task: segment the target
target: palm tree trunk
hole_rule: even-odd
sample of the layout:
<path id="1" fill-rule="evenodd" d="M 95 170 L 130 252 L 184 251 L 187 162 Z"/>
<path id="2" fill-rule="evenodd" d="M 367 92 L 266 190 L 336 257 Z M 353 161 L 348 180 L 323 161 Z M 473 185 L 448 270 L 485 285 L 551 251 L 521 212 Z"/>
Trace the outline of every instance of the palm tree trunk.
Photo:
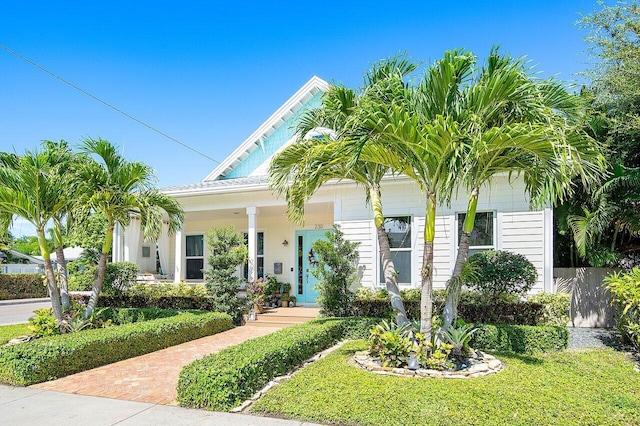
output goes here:
<path id="1" fill-rule="evenodd" d="M 427 194 L 427 205 L 424 234 L 424 239 L 423 262 L 421 275 L 422 281 L 421 304 L 421 331 L 425 336 L 428 342 L 432 336 L 432 326 L 433 304 L 432 299 L 433 277 L 433 264 L 435 229 L 436 202 L 434 192 Z"/>
<path id="2" fill-rule="evenodd" d="M 68 290 L 68 278 L 67 265 L 62 246 L 56 246 L 56 254 L 58 269 L 58 274 L 60 285 L 60 292 L 62 308 L 67 309 L 70 305 L 70 300 Z"/>
<path id="3" fill-rule="evenodd" d="M 391 305 L 396 314 L 396 324 L 401 325 L 408 323 L 407 314 L 401 296 L 397 281 L 397 276 L 390 248 L 389 239 L 384 227 L 384 217 L 382 212 L 381 193 L 379 186 L 373 184 L 369 191 L 370 201 L 374 214 L 374 222 L 376 227 L 381 259 L 383 268 L 383 275 L 385 282 L 386 289 L 390 296 Z"/>
<path id="4" fill-rule="evenodd" d="M 113 235 L 114 225 L 111 220 L 107 228 L 106 238 L 103 244 L 103 247 L 100 259 L 99 258 L 98 268 L 92 289 L 92 292 L 84 314 L 85 319 L 89 318 L 95 308 L 104 280 L 108 256 L 111 247 Z"/>
<path id="5" fill-rule="evenodd" d="M 56 254 L 58 269 L 58 274 L 62 307 L 64 309 L 68 309 L 70 305 L 68 290 L 68 276 L 66 259 L 64 258 L 62 235 L 61 230 L 62 226 L 59 219 L 55 218 L 54 221 L 54 225 L 53 232 Z"/>
<path id="6" fill-rule="evenodd" d="M 446 284 L 447 294 L 445 306 L 443 312 L 443 328 L 447 328 L 451 326 L 457 317 L 457 307 L 460 295 L 462 284 L 459 278 L 464 266 L 467 263 L 470 244 L 470 237 L 474 227 L 475 218 L 478 200 L 479 188 L 472 188 L 471 195 L 469 200 L 459 244 L 454 268 L 452 276 Z"/>
<path id="7" fill-rule="evenodd" d="M 43 258 L 45 270 L 45 274 L 47 279 L 47 285 L 50 296 L 54 317 L 59 325 L 63 320 L 63 313 L 60 298 L 52 265 L 50 258 L 50 253 L 48 249 L 43 229 L 36 229 L 41 253 Z"/>
<path id="8" fill-rule="evenodd" d="M 408 323 L 406 311 L 401 296 L 397 282 L 397 275 L 391 253 L 388 237 L 384 229 L 384 225 L 381 225 L 377 227 L 377 234 L 383 270 L 383 274 L 385 282 L 386 288 L 390 296 L 391 305 L 396 314 L 396 324 L 401 325 Z"/>

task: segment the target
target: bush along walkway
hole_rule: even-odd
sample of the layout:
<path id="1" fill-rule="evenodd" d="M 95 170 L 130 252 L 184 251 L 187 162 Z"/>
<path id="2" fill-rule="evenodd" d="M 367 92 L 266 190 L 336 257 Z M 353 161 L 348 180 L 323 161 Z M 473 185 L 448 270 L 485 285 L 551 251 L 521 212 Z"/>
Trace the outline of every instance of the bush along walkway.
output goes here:
<path id="1" fill-rule="evenodd" d="M 185 343 L 148 354 L 90 370 L 52 381 L 34 385 L 33 388 L 143 402 L 159 404 L 175 404 L 177 384 L 180 372 L 184 366 L 207 355 L 218 352 L 230 346 L 236 345 L 252 338 L 266 335 L 303 320 L 310 320 L 319 314 L 317 309 L 294 308 L 297 313 L 295 322 L 287 323 L 287 309 L 283 310 L 284 318 L 267 326 L 262 324 L 262 316 L 254 323 Z M 277 313 L 272 311 L 271 318 L 275 320 Z"/>

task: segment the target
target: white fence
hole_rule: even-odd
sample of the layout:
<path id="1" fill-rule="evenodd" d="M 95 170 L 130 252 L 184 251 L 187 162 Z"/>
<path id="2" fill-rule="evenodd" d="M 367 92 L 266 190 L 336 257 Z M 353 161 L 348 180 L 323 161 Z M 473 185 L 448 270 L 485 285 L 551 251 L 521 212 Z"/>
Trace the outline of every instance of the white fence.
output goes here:
<path id="1" fill-rule="evenodd" d="M 38 273 L 44 273 L 44 269 L 42 265 L 34 264 L 2 264 L 0 267 L 0 272 L 4 274 L 15 274 Z"/>

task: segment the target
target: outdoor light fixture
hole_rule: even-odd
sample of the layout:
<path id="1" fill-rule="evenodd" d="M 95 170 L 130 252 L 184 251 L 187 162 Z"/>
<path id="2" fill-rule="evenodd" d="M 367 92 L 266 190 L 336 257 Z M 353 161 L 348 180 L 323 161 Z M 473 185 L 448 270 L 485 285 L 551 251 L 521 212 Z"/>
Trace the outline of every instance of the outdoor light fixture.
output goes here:
<path id="1" fill-rule="evenodd" d="M 285 239 L 282 243 L 282 244 L 284 247 L 288 246 L 289 242 Z"/>

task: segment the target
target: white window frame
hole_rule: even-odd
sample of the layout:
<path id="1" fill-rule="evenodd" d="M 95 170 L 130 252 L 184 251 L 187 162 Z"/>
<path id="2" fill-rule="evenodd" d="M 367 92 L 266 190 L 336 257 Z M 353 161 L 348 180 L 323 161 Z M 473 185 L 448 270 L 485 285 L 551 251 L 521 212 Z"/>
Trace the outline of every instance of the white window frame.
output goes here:
<path id="1" fill-rule="evenodd" d="M 204 279 L 204 268 L 206 267 L 205 262 L 205 235 L 202 233 L 193 233 L 191 234 L 185 235 L 185 268 L 184 273 L 185 279 L 196 279 L 194 280 Z M 202 255 L 196 256 L 187 256 L 187 239 L 190 237 L 202 237 Z M 202 273 L 203 277 L 201 278 L 186 278 L 188 271 L 188 260 L 196 260 L 198 259 L 202 259 L 203 269 Z"/>
<path id="2" fill-rule="evenodd" d="M 261 234 L 263 235 L 263 255 L 256 254 L 256 263 L 258 263 L 258 259 L 261 258 L 263 259 L 263 272 L 262 277 L 267 276 L 266 267 L 266 232 L 263 230 L 258 230 L 256 233 L 256 247 L 258 240 L 258 235 Z M 242 265 L 240 272 L 240 277 L 245 280 L 248 280 L 248 268 L 247 270 L 248 265 L 246 263 Z M 242 232 L 245 243 L 248 239 L 248 231 L 246 230 Z M 256 270 L 256 278 L 260 278 L 259 272 L 260 271 Z M 245 275 L 245 271 L 247 271 L 247 275 Z"/>
<path id="3" fill-rule="evenodd" d="M 416 255 L 415 251 L 417 234 L 417 221 L 413 214 L 394 214 L 383 217 L 385 218 L 383 219 L 406 217 L 410 218 L 410 224 L 411 228 L 410 232 L 411 242 L 410 247 L 400 248 L 391 248 L 391 253 L 401 251 L 410 253 L 410 282 L 398 282 L 398 286 L 404 288 L 411 288 L 416 280 L 415 271 L 416 259 Z M 377 231 L 374 224 L 374 230 L 373 228 L 377 250 L 377 255 L 375 260 L 376 276 L 376 288 L 384 288 L 385 284 L 383 281 L 383 276 L 380 270 L 381 266 L 381 259 L 380 248 L 377 236 Z"/>
<path id="4" fill-rule="evenodd" d="M 497 220 L 497 211 L 493 210 L 481 210 L 476 212 L 476 218 L 479 213 L 490 213 L 493 215 L 492 220 L 493 224 L 492 225 L 492 240 L 493 244 L 491 245 L 474 246 L 470 245 L 469 250 L 476 250 L 480 251 L 489 250 L 497 250 L 498 245 L 497 236 L 497 229 L 498 225 Z M 454 248 L 455 246 L 454 263 L 455 261 L 455 256 L 457 256 L 457 252 L 459 245 L 459 241 L 460 237 L 459 233 L 460 223 L 460 215 L 466 215 L 466 210 L 461 212 L 455 212 L 455 229 L 454 227 L 455 234 L 455 240 Z"/>

